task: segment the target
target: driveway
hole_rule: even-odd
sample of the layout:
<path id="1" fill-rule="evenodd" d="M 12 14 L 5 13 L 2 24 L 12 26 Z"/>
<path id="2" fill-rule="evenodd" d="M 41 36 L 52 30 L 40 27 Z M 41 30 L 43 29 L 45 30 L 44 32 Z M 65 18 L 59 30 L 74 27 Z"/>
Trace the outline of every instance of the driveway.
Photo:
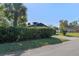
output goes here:
<path id="1" fill-rule="evenodd" d="M 79 41 L 79 37 L 71 37 L 59 35 L 55 35 L 51 37 L 61 38 L 60 39 L 62 38 L 63 39 L 71 40 L 75 40 L 78 39 Z"/>
<path id="2" fill-rule="evenodd" d="M 64 37 L 70 39 L 72 41 L 65 42 L 60 44 L 52 45 L 48 45 L 41 47 L 33 49 L 22 51 L 17 51 L 12 53 L 6 54 L 2 54 L 5 56 L 79 56 L 79 38 L 75 37 Z M 74 39 L 73 40 L 73 38 L 74 38 Z"/>

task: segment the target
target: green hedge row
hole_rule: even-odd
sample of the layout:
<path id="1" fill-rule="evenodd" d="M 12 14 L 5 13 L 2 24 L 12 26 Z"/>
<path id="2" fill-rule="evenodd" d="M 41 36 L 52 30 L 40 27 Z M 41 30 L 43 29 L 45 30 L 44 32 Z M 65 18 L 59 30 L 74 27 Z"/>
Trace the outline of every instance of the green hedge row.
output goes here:
<path id="1" fill-rule="evenodd" d="M 0 43 L 9 42 L 19 41 L 26 40 L 36 39 L 41 38 L 46 38 L 51 36 L 55 34 L 57 32 L 51 28 L 29 28 L 31 27 L 27 28 L 22 28 L 8 27 L 9 28 L 0 27 Z"/>

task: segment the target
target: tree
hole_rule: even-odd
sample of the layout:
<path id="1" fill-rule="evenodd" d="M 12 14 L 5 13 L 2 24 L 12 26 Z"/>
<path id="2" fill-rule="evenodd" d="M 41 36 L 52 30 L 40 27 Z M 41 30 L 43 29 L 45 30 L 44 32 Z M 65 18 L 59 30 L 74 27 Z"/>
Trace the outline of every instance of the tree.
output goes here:
<path id="1" fill-rule="evenodd" d="M 54 26 L 53 28 L 56 30 L 58 30 L 58 27 Z"/>
<path id="2" fill-rule="evenodd" d="M 4 10 L 3 4 L 0 4 L 0 26 L 3 27 L 7 27 L 11 24 L 9 22 L 4 15 L 4 13 L 3 8 Z"/>
<path id="3" fill-rule="evenodd" d="M 65 28 L 63 20 L 60 20 L 60 26 L 59 24 L 60 29 L 64 29 Z"/>
<path id="4" fill-rule="evenodd" d="M 64 26 L 67 27 L 68 27 L 68 21 L 66 20 L 64 20 Z"/>
<path id="5" fill-rule="evenodd" d="M 60 20 L 60 31 L 64 36 L 67 32 L 68 22 L 67 20 Z"/>
<path id="6" fill-rule="evenodd" d="M 68 21 L 66 20 L 60 20 L 60 29 L 64 29 L 65 30 L 68 26 Z"/>
<path id="7" fill-rule="evenodd" d="M 69 26 L 73 26 L 74 27 L 78 26 L 78 22 L 76 21 L 74 21 L 70 23 Z"/>
<path id="8" fill-rule="evenodd" d="M 26 20 L 27 22 L 26 15 L 26 7 L 21 3 L 5 3 L 4 5 L 4 9 L 5 15 L 9 20 L 13 20 L 13 25 L 14 27 L 24 25 L 22 26 L 26 26 Z"/>

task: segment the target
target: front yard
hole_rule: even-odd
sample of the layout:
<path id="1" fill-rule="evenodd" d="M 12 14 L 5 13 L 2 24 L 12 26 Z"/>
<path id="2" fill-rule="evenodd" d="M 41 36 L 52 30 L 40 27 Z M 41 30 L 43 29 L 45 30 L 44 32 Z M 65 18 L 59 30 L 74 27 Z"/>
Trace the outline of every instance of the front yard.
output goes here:
<path id="1" fill-rule="evenodd" d="M 73 37 L 79 37 L 79 33 L 75 32 L 70 32 L 72 33 L 68 33 L 64 36 Z M 57 35 L 63 36 L 63 34 L 61 33 L 57 33 Z"/>
<path id="2" fill-rule="evenodd" d="M 60 39 L 52 37 L 53 38 L 40 39 L 34 40 L 24 41 L 18 42 L 8 43 L 0 44 L 0 54 L 3 54 L 4 52 L 4 54 L 9 52 L 21 50 L 26 50 L 35 48 L 43 46 L 52 44 L 56 44 L 64 42 L 65 40 Z"/>
<path id="3" fill-rule="evenodd" d="M 79 37 L 79 33 L 74 32 L 72 33 L 67 33 L 66 36 L 73 37 Z"/>

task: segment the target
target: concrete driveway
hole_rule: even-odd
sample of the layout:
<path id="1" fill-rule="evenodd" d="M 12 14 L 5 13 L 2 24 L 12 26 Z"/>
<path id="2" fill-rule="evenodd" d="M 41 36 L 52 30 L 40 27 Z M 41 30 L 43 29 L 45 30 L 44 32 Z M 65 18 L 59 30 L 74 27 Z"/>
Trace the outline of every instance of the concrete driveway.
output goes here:
<path id="1" fill-rule="evenodd" d="M 59 44 L 53 45 L 48 45 L 41 47 L 33 49 L 21 51 L 12 52 L 8 54 L 3 54 L 3 56 L 79 56 L 79 38 L 77 37 L 63 37 L 68 39 L 71 40 L 71 41 L 64 42 Z M 57 35 L 57 37 L 58 37 L 58 36 Z"/>
<path id="2" fill-rule="evenodd" d="M 61 44 L 54 45 L 50 45 L 44 46 L 43 47 L 30 50 L 26 51 L 20 55 L 25 56 L 79 56 L 79 40 L 72 40 L 74 41 L 65 42 Z"/>

